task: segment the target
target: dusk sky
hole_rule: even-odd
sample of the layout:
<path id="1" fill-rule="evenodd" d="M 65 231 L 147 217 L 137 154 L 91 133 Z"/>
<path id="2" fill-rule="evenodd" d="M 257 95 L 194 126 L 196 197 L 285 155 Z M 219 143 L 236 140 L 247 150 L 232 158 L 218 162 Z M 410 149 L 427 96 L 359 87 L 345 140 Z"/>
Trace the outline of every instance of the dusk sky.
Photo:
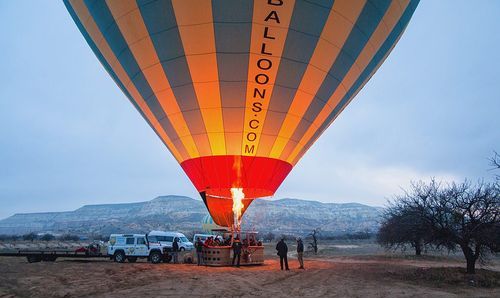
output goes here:
<path id="1" fill-rule="evenodd" d="M 424 1 L 419 5 L 403 36 L 385 62 L 364 88 L 296 166 L 275 195 L 274 199 L 289 197 L 338 203 L 353 202 L 379 206 L 414 180 L 436 178 L 442 180 L 492 180 L 494 174 L 488 161 L 494 150 L 500 151 L 500 1 Z M 0 220 L 15 213 L 72 210 L 86 204 L 146 201 L 160 195 L 176 194 L 199 198 L 198 193 L 173 157 L 105 71 L 84 39 L 61 1 L 0 1 L 0 85 Z"/>

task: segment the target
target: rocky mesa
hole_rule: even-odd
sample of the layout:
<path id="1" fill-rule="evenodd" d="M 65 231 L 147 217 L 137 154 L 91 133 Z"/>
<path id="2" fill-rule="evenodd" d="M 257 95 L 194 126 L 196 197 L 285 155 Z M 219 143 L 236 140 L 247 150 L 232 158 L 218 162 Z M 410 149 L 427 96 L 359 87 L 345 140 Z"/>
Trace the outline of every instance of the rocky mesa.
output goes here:
<path id="1" fill-rule="evenodd" d="M 21 234 L 31 232 L 42 232 L 88 234 L 106 234 L 122 232 L 146 232 L 153 229 L 182 231 L 186 232 L 201 231 L 202 219 L 208 214 L 203 202 L 189 197 L 172 195 L 158 197 L 149 201 L 133 203 L 87 205 L 73 211 L 61 212 L 27 213 L 16 214 L 0 221 L 0 234 Z M 254 201 L 243 217 L 243 228 L 262 232 L 285 233 L 304 233 L 316 228 L 328 233 L 352 233 L 364 231 L 371 232 L 376 231 L 382 208 L 355 203 L 324 203 L 306 200 L 285 198 L 276 200 L 262 199 Z"/>

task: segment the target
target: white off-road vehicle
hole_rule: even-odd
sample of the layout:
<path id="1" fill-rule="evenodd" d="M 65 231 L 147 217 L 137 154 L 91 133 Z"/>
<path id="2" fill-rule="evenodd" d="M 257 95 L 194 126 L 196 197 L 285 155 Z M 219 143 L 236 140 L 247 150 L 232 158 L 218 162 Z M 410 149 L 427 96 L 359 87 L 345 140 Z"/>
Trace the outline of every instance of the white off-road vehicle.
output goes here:
<path id="1" fill-rule="evenodd" d="M 156 242 L 152 243 L 148 241 L 147 235 L 141 234 L 111 234 L 108 244 L 108 256 L 116 262 L 122 263 L 126 260 L 132 263 L 137 261 L 138 258 L 147 258 L 152 263 L 169 262 L 173 256 L 168 255 L 168 250 L 166 246 L 162 246 L 161 243 Z"/>

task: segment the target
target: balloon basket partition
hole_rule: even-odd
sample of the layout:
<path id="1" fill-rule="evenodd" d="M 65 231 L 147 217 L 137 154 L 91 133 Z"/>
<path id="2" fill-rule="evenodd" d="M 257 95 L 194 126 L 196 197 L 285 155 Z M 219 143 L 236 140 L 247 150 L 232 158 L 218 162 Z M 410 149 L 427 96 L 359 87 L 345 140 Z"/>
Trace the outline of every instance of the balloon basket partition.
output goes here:
<path id="1" fill-rule="evenodd" d="M 217 247 L 203 247 L 203 263 L 207 266 L 232 266 L 233 250 L 231 246 L 221 246 Z M 242 249 L 240 260 L 240 266 L 255 265 L 260 265 L 264 264 L 264 246 L 249 246 Z M 237 261 L 235 260 L 235 266 Z"/>
<path id="2" fill-rule="evenodd" d="M 230 239 L 230 245 L 210 245 L 203 247 L 202 256 L 203 254 L 203 264 L 209 266 L 233 266 L 232 262 L 234 254 L 232 246 L 235 239 L 239 239 L 242 243 L 240 259 L 240 266 L 253 265 L 260 265 L 264 264 L 264 247 L 260 241 L 257 241 L 257 232 L 236 230 L 233 226 L 233 229 L 228 229 L 224 228 L 220 229 L 213 229 L 212 232 L 224 239 Z M 236 265 L 237 261 L 236 259 L 234 265 Z"/>

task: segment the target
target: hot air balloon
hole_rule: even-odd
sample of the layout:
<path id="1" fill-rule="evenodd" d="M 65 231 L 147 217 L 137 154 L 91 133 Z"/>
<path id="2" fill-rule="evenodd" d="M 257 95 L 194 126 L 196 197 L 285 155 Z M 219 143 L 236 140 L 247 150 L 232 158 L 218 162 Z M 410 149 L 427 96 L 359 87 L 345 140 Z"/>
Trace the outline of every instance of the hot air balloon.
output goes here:
<path id="1" fill-rule="evenodd" d="M 211 217 L 210 215 L 206 215 L 202 220 L 202 231 L 209 234 L 212 234 L 213 230 L 222 230 L 223 228 L 215 223 Z"/>
<path id="2" fill-rule="evenodd" d="M 226 228 L 237 222 L 254 199 L 273 195 L 297 162 L 361 89 L 386 58 L 401 36 L 418 4 L 418 0 L 158 0 L 64 0 L 65 4 L 76 24 L 102 65 L 173 155 L 201 195 L 215 223 Z"/>

